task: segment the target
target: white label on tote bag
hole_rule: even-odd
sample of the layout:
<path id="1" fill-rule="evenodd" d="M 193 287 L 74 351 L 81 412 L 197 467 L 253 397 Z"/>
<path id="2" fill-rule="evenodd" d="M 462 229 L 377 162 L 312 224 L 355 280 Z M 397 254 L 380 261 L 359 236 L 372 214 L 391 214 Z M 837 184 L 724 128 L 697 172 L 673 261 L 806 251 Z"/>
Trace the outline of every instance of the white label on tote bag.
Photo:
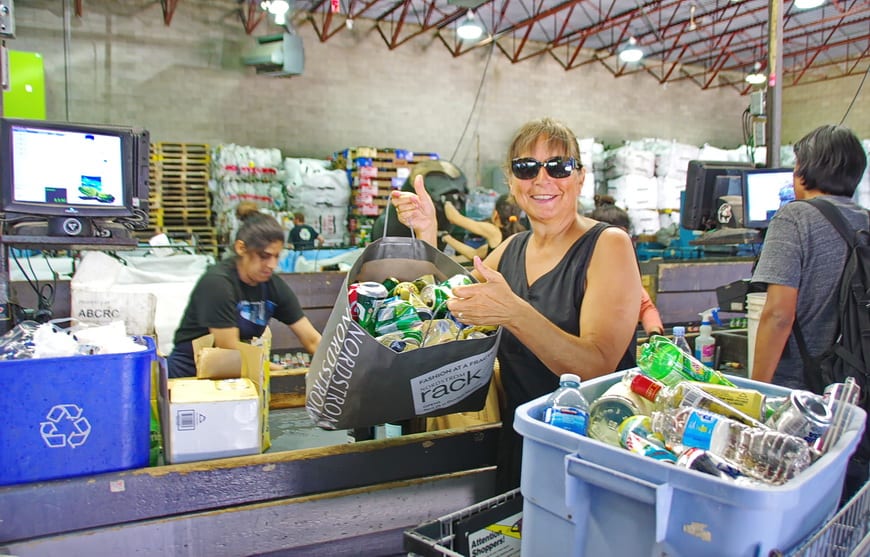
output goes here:
<path id="1" fill-rule="evenodd" d="M 460 401 L 475 391 L 488 383 L 492 374 L 493 360 L 497 345 L 486 352 L 453 362 L 411 380 L 412 393 L 414 397 L 415 414 L 420 415 L 448 407 Z"/>

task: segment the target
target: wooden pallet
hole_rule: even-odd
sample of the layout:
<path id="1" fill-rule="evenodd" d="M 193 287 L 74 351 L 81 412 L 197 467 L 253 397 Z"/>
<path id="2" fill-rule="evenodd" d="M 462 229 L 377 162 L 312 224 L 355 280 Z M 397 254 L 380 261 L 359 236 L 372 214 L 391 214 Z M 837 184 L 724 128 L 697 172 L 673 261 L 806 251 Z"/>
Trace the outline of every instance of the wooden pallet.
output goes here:
<path id="1" fill-rule="evenodd" d="M 192 160 L 197 159 L 210 159 L 210 148 L 209 144 L 185 143 L 158 142 L 152 152 L 157 155 L 165 158 L 174 156 L 179 157 L 183 155 Z"/>
<path id="2" fill-rule="evenodd" d="M 168 227 L 172 226 L 191 227 L 198 227 L 211 226 L 212 222 L 212 214 L 210 209 L 202 208 L 191 209 L 187 208 L 168 207 L 158 209 L 158 215 L 157 222 L 158 226 L 163 226 Z"/>

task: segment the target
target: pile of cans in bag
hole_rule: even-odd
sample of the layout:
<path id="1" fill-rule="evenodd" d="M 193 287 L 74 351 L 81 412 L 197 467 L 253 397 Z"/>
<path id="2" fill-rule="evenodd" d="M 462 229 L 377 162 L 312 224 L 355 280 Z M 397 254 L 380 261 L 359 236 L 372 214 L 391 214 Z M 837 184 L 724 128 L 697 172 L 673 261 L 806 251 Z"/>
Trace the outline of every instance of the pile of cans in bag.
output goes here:
<path id="1" fill-rule="evenodd" d="M 469 326 L 462 323 L 453 316 L 447 307 L 447 300 L 453 296 L 452 289 L 457 286 L 473 284 L 473 279 L 466 275 L 458 274 L 438 283 L 432 274 L 427 274 L 410 281 L 403 281 L 393 278 L 386 279 L 383 283 L 371 281 L 352 283 L 347 290 L 352 317 L 379 342 L 396 352 L 402 352 L 452 341 L 487 337 L 498 329 L 494 326 Z"/>

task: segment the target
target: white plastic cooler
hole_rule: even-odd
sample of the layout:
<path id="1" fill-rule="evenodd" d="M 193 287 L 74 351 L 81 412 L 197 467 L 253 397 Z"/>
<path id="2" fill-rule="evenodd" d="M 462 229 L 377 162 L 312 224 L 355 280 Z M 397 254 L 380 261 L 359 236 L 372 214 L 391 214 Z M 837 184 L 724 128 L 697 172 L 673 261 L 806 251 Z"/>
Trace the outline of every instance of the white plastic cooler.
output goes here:
<path id="1" fill-rule="evenodd" d="M 521 490 L 523 497 L 522 555 L 624 556 L 713 557 L 746 557 L 768 554 L 773 549 L 791 549 L 825 523 L 836 510 L 849 457 L 854 451 L 864 427 L 865 413 L 857 407 L 839 442 L 809 468 L 782 486 L 741 487 L 705 474 L 664 463 L 541 422 L 546 395 L 518 407 L 513 426 L 524 438 Z M 580 388 L 591 403 L 621 377 L 622 371 L 582 383 Z M 734 377 L 733 383 L 779 397 L 788 393 L 788 389 Z"/>

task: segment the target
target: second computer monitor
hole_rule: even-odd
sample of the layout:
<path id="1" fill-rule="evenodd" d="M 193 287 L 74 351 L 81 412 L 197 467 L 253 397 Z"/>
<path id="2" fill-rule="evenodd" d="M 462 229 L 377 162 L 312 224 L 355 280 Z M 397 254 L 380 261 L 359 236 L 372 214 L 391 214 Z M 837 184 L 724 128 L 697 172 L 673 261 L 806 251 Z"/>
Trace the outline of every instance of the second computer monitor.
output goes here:
<path id="1" fill-rule="evenodd" d="M 760 229 L 767 228 L 770 220 L 783 203 L 793 199 L 793 168 L 764 168 L 743 171 L 743 191 L 744 227 L 749 228 Z"/>

